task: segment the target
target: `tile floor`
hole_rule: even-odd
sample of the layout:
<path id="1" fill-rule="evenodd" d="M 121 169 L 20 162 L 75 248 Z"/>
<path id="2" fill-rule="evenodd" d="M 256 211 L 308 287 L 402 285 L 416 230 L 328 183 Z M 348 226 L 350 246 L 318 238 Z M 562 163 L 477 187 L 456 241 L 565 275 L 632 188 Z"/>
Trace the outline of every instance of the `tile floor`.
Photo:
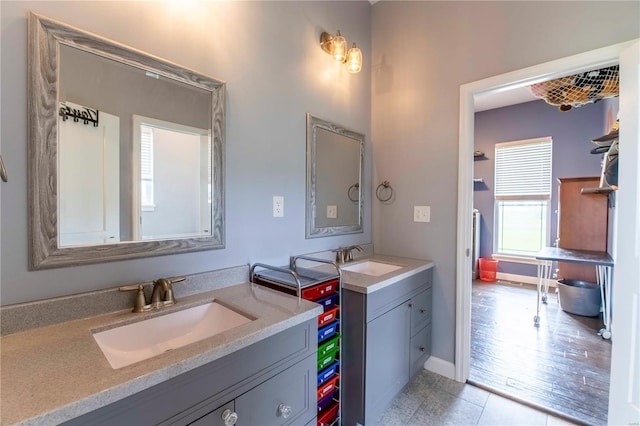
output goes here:
<path id="1" fill-rule="evenodd" d="M 391 407 L 386 411 L 378 424 L 382 426 L 463 425 L 498 425 L 502 426 L 513 425 L 569 425 L 573 424 L 534 409 L 468 384 L 462 384 L 424 369 L 393 402 Z"/>

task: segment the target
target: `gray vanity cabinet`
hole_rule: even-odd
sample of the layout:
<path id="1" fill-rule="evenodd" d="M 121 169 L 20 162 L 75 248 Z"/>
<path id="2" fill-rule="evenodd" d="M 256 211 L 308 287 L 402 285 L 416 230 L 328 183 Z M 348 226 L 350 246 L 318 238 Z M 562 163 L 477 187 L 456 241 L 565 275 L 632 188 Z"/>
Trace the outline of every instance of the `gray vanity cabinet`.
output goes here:
<path id="1" fill-rule="evenodd" d="M 409 380 L 409 370 L 408 366 L 410 355 L 410 307 L 408 302 L 405 302 L 367 323 L 366 331 L 367 335 L 366 344 L 366 376 L 365 407 L 377 407 L 384 406 L 400 392 Z M 345 365 L 345 370 L 350 366 Z"/>
<path id="2" fill-rule="evenodd" d="M 308 398 L 308 390 L 317 370 L 315 357 L 309 357 L 238 397 L 234 400 L 220 407 L 194 422 L 188 424 L 192 426 L 217 425 L 225 426 L 225 412 L 237 416 L 236 426 L 252 425 L 259 426 L 271 426 L 297 424 L 305 424 L 294 420 L 301 418 L 299 414 L 310 413 L 310 401 L 315 409 L 314 400 Z M 302 418 L 308 420 L 308 416 Z"/>
<path id="3" fill-rule="evenodd" d="M 116 402 L 67 422 L 66 425 L 136 425 L 149 424 L 172 425 L 225 425 L 223 415 L 227 409 L 237 414 L 237 426 L 305 425 L 316 420 L 317 327 L 316 318 L 293 327 L 252 345 Z"/>
<path id="4" fill-rule="evenodd" d="M 421 370 L 431 351 L 431 333 L 432 269 L 427 269 L 374 292 L 367 294 L 343 289 L 343 347 L 344 357 L 341 361 L 341 373 L 344 399 L 343 416 L 345 425 L 373 425 L 412 378 Z"/>

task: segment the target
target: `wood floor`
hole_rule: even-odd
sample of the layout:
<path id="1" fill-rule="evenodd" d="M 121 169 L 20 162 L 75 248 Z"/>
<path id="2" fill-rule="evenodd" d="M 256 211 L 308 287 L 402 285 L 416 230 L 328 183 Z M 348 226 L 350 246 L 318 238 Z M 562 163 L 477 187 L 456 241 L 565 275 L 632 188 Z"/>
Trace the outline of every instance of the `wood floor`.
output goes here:
<path id="1" fill-rule="evenodd" d="M 541 306 L 541 322 L 537 329 L 533 324 L 536 306 L 536 292 L 534 286 L 505 283 L 487 283 L 477 280 L 473 284 L 472 307 L 471 362 L 469 382 L 504 395 L 542 407 L 578 422 L 591 425 L 607 424 L 611 342 L 600 338 L 596 333 L 602 326 L 601 317 L 590 318 L 569 314 L 561 310 L 556 296 L 551 288 L 548 304 Z"/>

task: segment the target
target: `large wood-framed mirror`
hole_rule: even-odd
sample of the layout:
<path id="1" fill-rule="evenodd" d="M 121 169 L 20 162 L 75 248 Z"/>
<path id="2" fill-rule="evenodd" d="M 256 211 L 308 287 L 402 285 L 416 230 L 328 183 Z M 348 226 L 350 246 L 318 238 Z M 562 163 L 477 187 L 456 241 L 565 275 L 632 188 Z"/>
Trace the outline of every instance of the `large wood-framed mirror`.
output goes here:
<path id="1" fill-rule="evenodd" d="M 224 248 L 224 83 L 191 70 L 106 39 L 32 13 L 29 19 L 29 177 L 30 269 L 37 269 L 94 263 L 218 248 Z"/>
<path id="2" fill-rule="evenodd" d="M 364 135 L 307 113 L 307 167 L 306 238 L 312 238 L 363 232 L 363 189 Z"/>

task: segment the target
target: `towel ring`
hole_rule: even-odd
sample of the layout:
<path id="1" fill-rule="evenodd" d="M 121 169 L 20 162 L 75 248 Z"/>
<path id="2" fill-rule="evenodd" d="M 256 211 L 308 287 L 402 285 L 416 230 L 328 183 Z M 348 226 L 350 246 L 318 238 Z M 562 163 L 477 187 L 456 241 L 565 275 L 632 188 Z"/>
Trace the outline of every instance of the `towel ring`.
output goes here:
<path id="1" fill-rule="evenodd" d="M 359 189 L 359 183 L 355 183 L 349 187 L 348 192 L 347 194 L 349 199 L 353 202 L 357 202 L 359 198 L 359 192 L 354 200 L 354 198 L 352 198 L 351 193 L 353 189 Z"/>
<path id="2" fill-rule="evenodd" d="M 382 202 L 386 202 L 390 200 L 393 196 L 394 195 L 394 191 L 389 182 L 390 181 L 383 181 L 376 189 L 376 197 Z M 389 195 L 385 198 L 380 194 L 384 194 L 385 191 L 389 192 Z"/>

